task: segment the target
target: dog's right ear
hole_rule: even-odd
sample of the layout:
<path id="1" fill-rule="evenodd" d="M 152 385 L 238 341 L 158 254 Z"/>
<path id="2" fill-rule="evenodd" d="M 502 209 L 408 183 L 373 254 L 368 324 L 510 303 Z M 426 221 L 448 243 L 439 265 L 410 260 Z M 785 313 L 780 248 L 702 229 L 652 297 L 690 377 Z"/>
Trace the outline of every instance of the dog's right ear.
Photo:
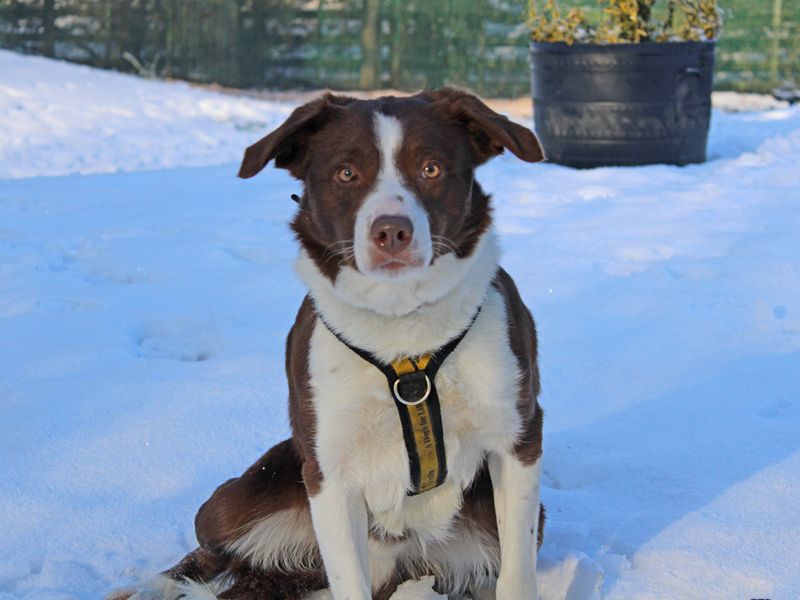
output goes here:
<path id="1" fill-rule="evenodd" d="M 539 142 L 534 133 L 527 128 L 514 122 L 493 110 L 477 97 L 472 94 L 448 87 L 444 87 L 434 91 L 424 92 L 420 96 L 431 101 L 442 116 L 459 121 L 470 135 L 477 164 L 481 164 L 508 149 L 519 158 L 527 162 L 537 162 L 544 159 L 544 154 Z"/>
<path id="2" fill-rule="evenodd" d="M 286 121 L 278 128 L 246 149 L 238 175 L 242 178 L 250 178 L 257 174 L 274 158 L 276 167 L 287 169 L 295 178 L 302 179 L 305 171 L 305 150 L 309 140 L 333 115 L 337 111 L 350 102 L 351 98 L 327 94 L 294 110 Z"/>

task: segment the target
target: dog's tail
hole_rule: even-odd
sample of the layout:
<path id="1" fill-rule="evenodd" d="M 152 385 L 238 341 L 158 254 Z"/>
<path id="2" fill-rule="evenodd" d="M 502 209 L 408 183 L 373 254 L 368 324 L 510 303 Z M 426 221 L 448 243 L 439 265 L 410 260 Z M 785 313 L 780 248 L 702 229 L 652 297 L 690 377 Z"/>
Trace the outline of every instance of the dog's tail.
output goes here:
<path id="1" fill-rule="evenodd" d="M 213 583 L 215 579 L 225 572 L 229 568 L 230 558 L 218 555 L 202 548 L 198 548 L 185 556 L 180 562 L 160 575 L 136 586 L 115 590 L 108 594 L 104 600 L 189 600 L 215 600 L 220 586 Z"/>
<path id="2" fill-rule="evenodd" d="M 223 555 L 219 555 L 202 548 L 198 548 L 188 554 L 176 565 L 161 574 L 177 581 L 189 580 L 200 582 L 210 582 L 227 569 L 230 561 L 229 557 Z"/>

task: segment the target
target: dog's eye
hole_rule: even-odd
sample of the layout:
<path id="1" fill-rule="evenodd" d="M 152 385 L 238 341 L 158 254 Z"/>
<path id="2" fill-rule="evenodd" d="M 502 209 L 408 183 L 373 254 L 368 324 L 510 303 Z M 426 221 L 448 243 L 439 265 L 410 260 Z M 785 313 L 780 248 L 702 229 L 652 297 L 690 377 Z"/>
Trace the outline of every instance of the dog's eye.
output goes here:
<path id="1" fill-rule="evenodd" d="M 439 163 L 435 162 L 428 162 L 423 166 L 422 173 L 423 177 L 429 179 L 434 179 L 440 177 L 443 171 L 443 167 Z"/>
<path id="2" fill-rule="evenodd" d="M 341 167 L 336 173 L 336 179 L 344 183 L 348 183 L 353 181 L 357 178 L 357 174 L 352 168 L 348 167 Z"/>

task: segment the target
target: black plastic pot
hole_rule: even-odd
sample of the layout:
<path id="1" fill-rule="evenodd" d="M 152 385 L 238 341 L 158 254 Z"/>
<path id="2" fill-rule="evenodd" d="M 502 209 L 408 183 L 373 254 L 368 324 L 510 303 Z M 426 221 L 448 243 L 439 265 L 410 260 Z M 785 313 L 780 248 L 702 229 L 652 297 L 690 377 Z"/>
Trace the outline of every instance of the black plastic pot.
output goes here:
<path id="1" fill-rule="evenodd" d="M 532 89 L 535 128 L 549 161 L 576 167 L 665 163 L 679 165 L 704 162 L 710 117 L 715 42 L 681 42 L 599 45 L 531 42 Z"/>

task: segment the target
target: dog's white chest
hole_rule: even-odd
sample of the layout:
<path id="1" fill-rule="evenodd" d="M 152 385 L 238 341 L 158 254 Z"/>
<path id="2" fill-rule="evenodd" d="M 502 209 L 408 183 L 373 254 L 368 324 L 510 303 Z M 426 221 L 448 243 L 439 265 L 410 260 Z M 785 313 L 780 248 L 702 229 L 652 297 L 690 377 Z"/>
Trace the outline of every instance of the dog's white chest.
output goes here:
<path id="1" fill-rule="evenodd" d="M 363 360 L 332 335 L 321 323 L 317 324 L 311 343 L 309 364 L 317 426 L 317 454 L 324 480 L 334 478 L 363 492 L 375 526 L 390 534 L 399 535 L 411 529 L 436 537 L 445 532 L 461 503 L 461 491 L 470 483 L 488 453 L 507 450 L 513 443 L 519 429 L 519 418 L 516 408 L 518 367 L 508 342 L 504 304 L 499 294 L 491 290 L 474 325 L 456 350 L 443 364 L 436 378 L 441 407 L 448 474 L 446 482 L 438 488 L 413 497 L 407 496 L 410 481 L 409 464 L 398 413 L 384 376 L 377 368 Z"/>

